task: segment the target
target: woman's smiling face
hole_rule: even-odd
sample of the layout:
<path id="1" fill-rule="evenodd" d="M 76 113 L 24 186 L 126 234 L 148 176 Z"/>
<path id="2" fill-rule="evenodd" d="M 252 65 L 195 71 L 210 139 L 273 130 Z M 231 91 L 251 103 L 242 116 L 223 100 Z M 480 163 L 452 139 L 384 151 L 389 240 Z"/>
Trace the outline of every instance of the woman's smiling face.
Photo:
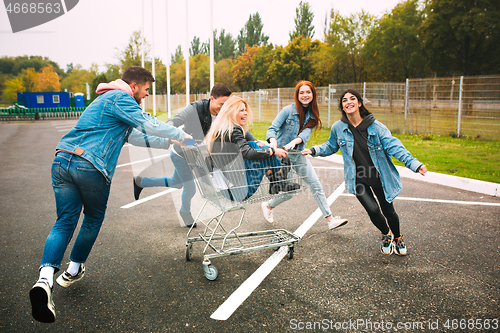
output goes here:
<path id="1" fill-rule="evenodd" d="M 238 124 L 243 127 L 246 123 L 246 121 L 248 113 L 246 109 L 246 107 L 244 103 L 241 103 L 239 107 L 238 108 L 236 118 Z"/>
<path id="2" fill-rule="evenodd" d="M 308 85 L 302 85 L 299 90 L 298 95 L 298 99 L 301 104 L 305 107 L 306 107 L 311 103 L 313 99 L 313 95 L 312 91 Z"/>
<path id="3" fill-rule="evenodd" d="M 342 101 L 342 107 L 346 114 L 352 114 L 359 113 L 359 108 L 361 105 L 356 96 L 348 92 L 343 96 Z"/>

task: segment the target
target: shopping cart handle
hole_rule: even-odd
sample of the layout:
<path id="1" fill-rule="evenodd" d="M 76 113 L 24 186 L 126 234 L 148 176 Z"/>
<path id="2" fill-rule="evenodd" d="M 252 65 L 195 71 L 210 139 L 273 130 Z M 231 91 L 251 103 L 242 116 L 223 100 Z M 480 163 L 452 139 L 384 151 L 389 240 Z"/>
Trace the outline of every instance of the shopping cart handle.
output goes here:
<path id="1" fill-rule="evenodd" d="M 195 145 L 196 144 L 196 140 L 191 138 L 192 139 L 188 139 L 184 140 L 184 144 L 185 144 L 189 146 Z"/>

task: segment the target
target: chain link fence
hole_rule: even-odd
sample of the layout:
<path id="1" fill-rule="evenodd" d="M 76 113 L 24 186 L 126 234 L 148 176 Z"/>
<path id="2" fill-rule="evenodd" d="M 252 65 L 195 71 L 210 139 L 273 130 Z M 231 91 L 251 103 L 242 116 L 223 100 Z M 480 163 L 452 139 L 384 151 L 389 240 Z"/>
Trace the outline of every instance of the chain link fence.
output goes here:
<path id="1" fill-rule="evenodd" d="M 419 134 L 434 134 L 438 135 L 480 137 L 500 140 L 500 76 L 476 76 L 474 77 L 459 77 L 414 79 L 401 83 L 369 83 L 333 84 L 326 87 L 317 87 L 317 100 L 323 125 L 329 127 L 340 118 L 339 103 L 340 94 L 347 88 L 355 88 L 363 97 L 367 109 L 371 112 L 394 133 Z M 272 122 L 282 108 L 294 102 L 294 88 L 275 88 L 256 91 L 233 93 L 247 100 L 252 110 L 254 122 Z M 185 95 L 171 95 L 171 117 L 186 106 Z M 157 97 L 157 111 L 167 112 L 167 103 L 165 95 Z M 190 95 L 190 101 L 209 97 L 209 94 Z M 147 109 L 152 110 L 152 95 L 146 99 Z"/>

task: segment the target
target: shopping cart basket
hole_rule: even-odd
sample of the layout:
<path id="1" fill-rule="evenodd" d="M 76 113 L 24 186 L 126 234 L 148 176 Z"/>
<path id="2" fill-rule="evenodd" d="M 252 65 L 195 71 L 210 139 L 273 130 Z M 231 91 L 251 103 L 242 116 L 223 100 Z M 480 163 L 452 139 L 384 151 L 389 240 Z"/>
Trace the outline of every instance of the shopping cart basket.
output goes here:
<path id="1" fill-rule="evenodd" d="M 254 172 L 258 174 L 257 170 L 241 168 L 244 163 L 235 163 L 244 161 L 240 154 L 236 157 L 229 154 L 211 154 L 205 145 L 182 146 L 184 155 L 191 170 L 201 197 L 205 200 L 195 220 L 201 229 L 197 236 L 192 235 L 194 222 L 187 235 L 186 250 L 186 260 L 190 262 L 193 249 L 193 242 L 205 242 L 203 253 L 203 267 L 206 278 L 214 281 L 218 275 L 218 271 L 211 263 L 211 258 L 233 255 L 271 248 L 276 250 L 282 246 L 288 246 L 288 258 L 293 259 L 294 245 L 300 241 L 300 237 L 284 229 L 275 229 L 262 231 L 244 232 L 236 232 L 241 227 L 246 211 L 246 206 L 255 203 L 260 203 L 267 200 L 302 191 L 306 188 L 306 182 L 290 167 L 279 167 L 285 175 L 287 182 L 301 186 L 290 190 L 270 193 L 271 182 L 265 176 L 257 189 L 239 180 L 245 179 L 244 172 Z M 224 227 L 222 221 L 226 213 L 241 210 L 241 216 L 236 226 L 231 228 Z M 219 213 L 205 221 L 200 220 L 201 214 L 208 204 L 212 205 Z M 218 168 L 220 163 L 225 159 L 229 161 L 225 167 Z M 289 151 L 289 154 L 300 154 L 300 151 Z M 241 201 L 237 198 L 245 198 Z M 231 164 L 230 169 L 226 166 Z"/>

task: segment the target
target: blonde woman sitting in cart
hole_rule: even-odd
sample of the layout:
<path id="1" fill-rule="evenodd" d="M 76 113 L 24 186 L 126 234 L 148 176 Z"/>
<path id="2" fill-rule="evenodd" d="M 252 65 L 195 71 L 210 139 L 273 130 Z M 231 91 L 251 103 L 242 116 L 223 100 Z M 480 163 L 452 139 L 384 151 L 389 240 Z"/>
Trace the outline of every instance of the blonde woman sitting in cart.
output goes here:
<path id="1" fill-rule="evenodd" d="M 224 104 L 206 136 L 205 141 L 211 156 L 210 163 L 213 169 L 214 180 L 215 186 L 221 189 L 221 193 L 232 201 L 243 201 L 251 197 L 259 187 L 264 175 L 269 179 L 270 184 L 269 193 L 274 194 L 296 190 L 300 188 L 298 184 L 287 181 L 278 157 L 285 157 L 289 154 L 283 149 L 266 146 L 260 147 L 253 141 L 246 141 L 245 136 L 252 119 L 252 112 L 247 102 L 240 97 L 232 96 Z"/>

